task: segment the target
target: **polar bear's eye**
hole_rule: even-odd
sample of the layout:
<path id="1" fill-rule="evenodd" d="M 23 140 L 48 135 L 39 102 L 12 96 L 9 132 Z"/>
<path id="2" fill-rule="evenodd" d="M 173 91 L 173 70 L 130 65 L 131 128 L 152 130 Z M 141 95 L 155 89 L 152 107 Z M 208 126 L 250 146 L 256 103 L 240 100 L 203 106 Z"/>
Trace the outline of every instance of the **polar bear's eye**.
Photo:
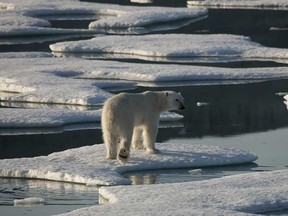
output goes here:
<path id="1" fill-rule="evenodd" d="M 180 100 L 176 99 L 175 101 L 178 102 Z"/>

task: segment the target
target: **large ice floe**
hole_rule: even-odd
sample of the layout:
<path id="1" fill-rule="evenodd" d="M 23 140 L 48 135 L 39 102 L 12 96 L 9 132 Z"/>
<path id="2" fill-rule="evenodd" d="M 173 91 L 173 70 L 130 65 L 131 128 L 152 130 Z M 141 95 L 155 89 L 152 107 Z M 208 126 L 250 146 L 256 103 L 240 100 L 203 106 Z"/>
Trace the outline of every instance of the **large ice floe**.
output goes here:
<path id="1" fill-rule="evenodd" d="M 26 102 L 22 106 L 35 108 L 40 104 L 53 104 L 64 105 L 69 108 L 73 109 L 73 105 L 80 105 L 77 109 L 85 108 L 87 106 L 92 106 L 101 105 L 108 98 L 113 95 L 107 91 L 119 88 L 119 87 L 128 89 L 138 85 L 146 86 L 151 84 L 184 81 L 240 80 L 260 80 L 288 78 L 287 67 L 283 67 L 234 69 L 207 67 L 202 67 L 190 65 L 172 65 L 127 63 L 112 61 L 89 60 L 74 58 L 51 58 L 44 53 L 31 53 L 26 57 L 21 53 L 6 53 L 0 55 L 0 94 L 1 104 L 5 106 L 14 106 L 13 104 L 21 102 Z"/>
<path id="2" fill-rule="evenodd" d="M 280 171 L 260 172 L 230 176 L 217 179 L 194 182 L 152 185 L 130 186 L 101 187 L 99 192 L 102 197 L 100 204 L 104 202 L 104 199 L 109 201 L 102 205 L 79 209 L 62 215 L 78 216 L 79 215 L 107 215 L 165 215 L 193 215 L 197 216 L 202 215 L 255 215 L 252 213 L 261 213 L 278 210 L 288 209 L 288 188 L 287 184 L 288 170 L 278 170 Z"/>
<path id="3" fill-rule="evenodd" d="M 274 1 L 268 0 L 189 0 L 188 2 L 187 0 L 188 7 L 191 6 L 197 6 L 214 7 L 235 8 L 249 8 L 268 9 L 276 9 L 287 10 L 288 8 L 288 2 L 285 0 L 272 0 Z"/>
<path id="4" fill-rule="evenodd" d="M 100 128 L 101 115 L 102 109 L 94 110 L 82 110 L 56 109 L 39 109 L 41 108 L 33 109 L 7 108 L 4 109 L 1 109 L 0 124 L 0 134 L 3 135 L 28 134 L 33 133 L 33 134 L 42 133 L 53 133 L 71 130 L 83 129 Z M 184 117 L 179 114 L 171 112 L 163 112 L 160 116 L 160 123 L 159 127 L 178 127 L 184 125 L 175 123 L 175 122 L 180 120 Z"/>
<path id="5" fill-rule="evenodd" d="M 248 37 L 223 34 L 199 35 L 175 34 L 157 34 L 155 35 L 133 36 L 101 36 L 87 40 L 67 42 L 62 42 L 50 45 L 50 49 L 57 54 L 58 53 L 82 53 L 105 54 L 112 54 L 126 56 L 126 57 L 141 58 L 152 60 L 169 58 L 181 59 L 182 58 L 189 58 L 193 60 L 201 61 L 201 58 L 210 61 L 218 61 L 255 60 L 268 60 L 282 62 L 287 62 L 288 58 L 288 49 L 272 48 L 266 47 L 251 41 Z"/>
<path id="6" fill-rule="evenodd" d="M 219 147 L 210 147 L 202 145 L 184 144 L 177 144 L 159 143 L 155 145 L 161 150 L 161 154 L 152 155 L 147 153 L 142 150 L 132 150 L 130 161 L 124 165 L 114 160 L 107 160 L 105 157 L 105 145 L 99 144 L 72 149 L 61 152 L 53 153 L 47 156 L 43 156 L 30 158 L 10 159 L 0 160 L 0 177 L 6 177 L 42 179 L 69 182 L 86 184 L 87 185 L 108 185 L 131 184 L 130 180 L 123 177 L 121 173 L 132 171 L 150 169 L 176 168 L 191 167 L 215 166 L 220 165 L 238 164 L 251 162 L 257 159 L 256 155 L 242 150 Z M 72 166 L 67 166 L 68 163 Z"/>
<path id="7" fill-rule="evenodd" d="M 62 1 L 58 0 L 49 1 L 39 0 L 20 1 L 10 0 L 2 0 L 0 3 L 1 8 L 0 13 L 0 37 L 16 36 L 21 35 L 41 35 L 45 36 L 49 35 L 78 34 L 93 34 L 106 32 L 110 29 L 121 29 L 126 33 L 147 33 L 154 29 L 148 25 L 155 24 L 160 24 L 180 21 L 179 25 L 171 24 L 165 26 L 164 29 L 177 28 L 197 20 L 207 14 L 207 10 L 203 8 L 190 9 L 186 8 L 177 8 L 179 9 L 151 7 L 147 8 L 127 6 L 123 6 L 111 4 L 90 3 L 82 2 L 75 0 L 66 0 Z M 88 29 L 72 29 L 52 28 L 49 19 L 58 19 L 54 17 L 56 16 L 60 19 L 68 16 L 72 19 L 92 19 L 96 20 L 90 24 Z"/>

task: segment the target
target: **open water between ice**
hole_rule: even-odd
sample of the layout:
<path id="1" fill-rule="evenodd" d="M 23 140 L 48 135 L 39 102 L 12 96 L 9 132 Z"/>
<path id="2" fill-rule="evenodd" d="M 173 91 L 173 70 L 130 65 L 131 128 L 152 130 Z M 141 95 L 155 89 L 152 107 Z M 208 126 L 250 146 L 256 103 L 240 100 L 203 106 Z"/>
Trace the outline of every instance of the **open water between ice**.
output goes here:
<path id="1" fill-rule="evenodd" d="M 134 184 L 148 184 L 202 180 L 241 173 L 288 168 L 287 152 L 288 116 L 287 109 L 283 102 L 283 98 L 275 94 L 279 92 L 287 91 L 288 80 L 232 84 L 182 83 L 177 86 L 140 88 L 129 91 L 136 92 L 146 90 L 156 90 L 169 89 L 181 92 L 188 107 L 183 114 L 185 118 L 181 121 L 185 127 L 165 128 L 160 129 L 157 139 L 158 142 L 187 142 L 192 144 L 221 145 L 248 150 L 258 154 L 259 158 L 255 163 L 244 165 L 216 167 L 217 168 L 163 170 L 151 170 L 139 172 L 125 173 L 126 177 L 132 180 Z M 0 178 L 0 209 L 1 215 L 43 215 L 51 215 L 97 204 L 98 200 L 98 188 L 75 184 L 39 180 L 7 179 Z M 230 10 L 214 9 L 209 11 L 209 18 L 189 25 L 180 29 L 168 31 L 165 33 L 221 33 L 238 34 L 250 36 L 253 40 L 267 46 L 287 48 L 287 31 L 271 31 L 269 27 L 287 27 L 288 19 L 288 11 L 242 10 Z M 14 136 L 8 135 L 0 136 L 0 158 L 29 157 L 40 155 L 46 155 L 53 152 L 102 142 L 100 129 L 94 129 Z M 53 42 L 46 42 L 42 43 L 31 43 L 0 46 L 0 52 L 15 51 L 49 51 L 48 45 Z M 92 17 L 80 21 L 62 20 L 52 21 L 53 27 L 71 27 L 71 23 L 76 28 L 86 27 Z M 217 65 L 227 67 L 249 67 L 282 65 L 277 63 L 252 61 L 254 62 L 237 62 Z M 45 203 L 25 206 L 14 206 L 14 200 L 29 197 L 40 197 L 45 199 Z M 186 1 L 154 1 L 154 5 L 177 7 L 186 7 Z M 273 213 L 267 215 L 287 215 L 287 212 Z M 127 1 L 116 1 L 121 4 L 132 4 Z M 130 59 L 121 59 L 121 61 L 138 61 Z"/>

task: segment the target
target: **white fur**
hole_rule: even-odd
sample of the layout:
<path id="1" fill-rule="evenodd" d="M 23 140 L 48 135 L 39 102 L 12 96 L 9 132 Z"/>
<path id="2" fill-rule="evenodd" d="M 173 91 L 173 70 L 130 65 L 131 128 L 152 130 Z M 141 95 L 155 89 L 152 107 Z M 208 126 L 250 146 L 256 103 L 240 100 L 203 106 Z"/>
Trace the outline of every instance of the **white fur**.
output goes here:
<path id="1" fill-rule="evenodd" d="M 155 147 L 155 142 L 158 131 L 160 113 L 164 111 L 179 109 L 180 110 L 184 109 L 183 99 L 180 94 L 172 91 L 161 91 L 157 92 L 147 91 L 145 92 L 136 94 L 128 93 L 121 93 L 112 97 L 105 102 L 102 113 L 102 121 L 101 119 L 102 127 L 103 137 L 107 152 L 107 159 L 116 159 L 116 158 L 122 162 L 126 162 L 129 158 L 130 154 L 130 149 L 131 143 L 134 148 L 141 149 L 145 149 L 148 153 L 153 154 L 160 153 Z"/>

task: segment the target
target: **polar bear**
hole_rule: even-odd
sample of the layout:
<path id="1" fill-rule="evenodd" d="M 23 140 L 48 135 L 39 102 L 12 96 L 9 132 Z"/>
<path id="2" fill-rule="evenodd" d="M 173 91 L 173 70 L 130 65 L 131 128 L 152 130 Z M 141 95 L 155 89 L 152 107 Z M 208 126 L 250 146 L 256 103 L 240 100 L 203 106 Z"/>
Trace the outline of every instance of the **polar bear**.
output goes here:
<path id="1" fill-rule="evenodd" d="M 156 154 L 160 152 L 159 150 L 155 148 L 155 142 L 158 131 L 160 113 L 164 111 L 175 110 L 185 110 L 184 100 L 180 93 L 177 93 L 173 91 L 148 91 L 141 93 L 121 93 L 110 98 L 106 101 L 103 107 L 101 121 L 103 137 L 107 152 L 106 159 L 117 159 L 121 162 L 127 162 L 130 155 L 130 150 L 131 142 L 133 148 L 144 149 L 151 154 Z"/>

